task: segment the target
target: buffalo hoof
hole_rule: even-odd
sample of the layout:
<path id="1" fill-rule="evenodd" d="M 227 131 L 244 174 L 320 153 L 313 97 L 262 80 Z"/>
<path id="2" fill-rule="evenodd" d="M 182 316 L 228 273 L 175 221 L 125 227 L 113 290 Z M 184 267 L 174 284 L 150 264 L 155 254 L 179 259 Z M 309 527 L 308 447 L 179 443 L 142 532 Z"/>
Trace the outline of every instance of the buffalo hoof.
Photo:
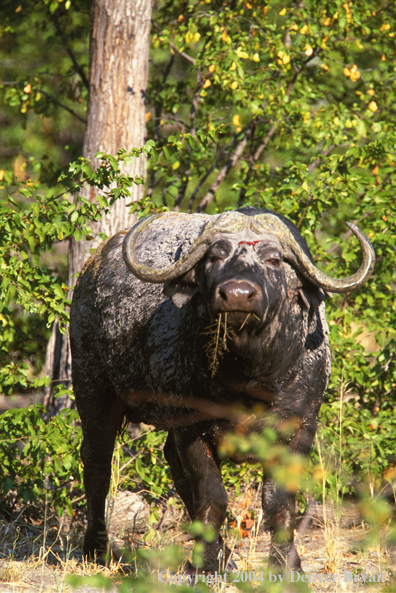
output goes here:
<path id="1" fill-rule="evenodd" d="M 237 571 L 238 569 L 237 565 L 236 564 L 232 558 L 230 557 L 227 562 L 225 570 L 229 572 Z"/>
<path id="2" fill-rule="evenodd" d="M 269 566 L 274 568 L 278 568 L 283 570 L 287 569 L 293 571 L 301 571 L 301 561 L 296 549 L 294 542 L 291 546 L 287 545 L 283 546 L 284 545 L 271 546 L 269 560 Z"/>

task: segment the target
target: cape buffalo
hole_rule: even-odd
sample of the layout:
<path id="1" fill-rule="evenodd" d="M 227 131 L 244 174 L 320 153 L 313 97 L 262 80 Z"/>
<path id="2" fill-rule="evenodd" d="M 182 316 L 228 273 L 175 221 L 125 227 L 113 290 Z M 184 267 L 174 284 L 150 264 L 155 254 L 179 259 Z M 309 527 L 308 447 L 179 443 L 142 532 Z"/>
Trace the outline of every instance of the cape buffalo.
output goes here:
<path id="1" fill-rule="evenodd" d="M 348 225 L 360 243 L 364 257 L 357 273 L 345 279 L 331 279 L 314 266 L 308 247 L 296 227 L 282 215 L 248 208 L 213 216 L 169 213 L 154 215 L 104 242 L 88 260 L 78 280 L 71 309 L 71 339 L 74 391 L 83 431 L 82 455 L 89 522 L 83 552 L 89 559 L 106 552 L 105 500 L 109 487 L 112 455 L 116 436 L 125 419 L 135 423 L 143 422 L 169 431 L 164 451 L 178 492 L 192 518 L 213 525 L 217 538 L 204 544 L 204 570 L 218 570 L 220 558 L 225 567 L 230 555 L 219 534 L 227 508 L 227 496 L 221 477 L 218 450 L 226 433 L 238 424 L 235 408 L 252 411 L 263 410 L 282 421 L 293 420 L 294 431 L 287 439 L 290 450 L 308 456 L 315 434 L 318 413 L 330 374 L 330 356 L 324 307 L 324 292 L 347 292 L 360 287 L 371 275 L 376 257 L 368 238 L 353 224 Z M 298 570 L 301 563 L 293 543 L 294 497 L 265 474 L 262 501 L 267 528 L 271 531 L 270 562 Z"/>

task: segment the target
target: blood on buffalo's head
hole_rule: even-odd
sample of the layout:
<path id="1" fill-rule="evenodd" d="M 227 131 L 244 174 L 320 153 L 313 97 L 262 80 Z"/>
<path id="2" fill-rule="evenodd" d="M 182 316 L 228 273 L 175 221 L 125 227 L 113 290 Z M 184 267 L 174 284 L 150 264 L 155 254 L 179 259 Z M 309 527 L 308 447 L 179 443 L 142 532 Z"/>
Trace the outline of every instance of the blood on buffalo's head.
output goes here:
<path id="1" fill-rule="evenodd" d="M 373 270 L 375 257 L 372 245 L 363 232 L 353 225 L 346 223 L 359 240 L 363 253 L 362 263 L 359 269 L 353 276 L 343 279 L 335 279 L 327 276 L 314 266 L 308 248 L 295 226 L 281 215 L 248 208 L 213 217 L 186 254 L 177 261 L 162 269 L 148 267 L 138 260 L 136 252 L 137 239 L 142 231 L 155 220 L 180 216 L 175 213 L 158 214 L 143 220 L 132 228 L 126 236 L 123 245 L 123 254 L 127 267 L 141 280 L 154 283 L 165 283 L 164 291 L 179 308 L 187 303 L 196 292 L 201 292 L 212 315 L 227 313 L 230 325 L 239 326 L 246 320 L 247 328 L 263 324 L 275 316 L 280 305 L 287 295 L 288 286 L 285 280 L 286 262 L 299 271 L 308 282 L 326 291 L 343 293 L 358 288 L 367 280 Z"/>

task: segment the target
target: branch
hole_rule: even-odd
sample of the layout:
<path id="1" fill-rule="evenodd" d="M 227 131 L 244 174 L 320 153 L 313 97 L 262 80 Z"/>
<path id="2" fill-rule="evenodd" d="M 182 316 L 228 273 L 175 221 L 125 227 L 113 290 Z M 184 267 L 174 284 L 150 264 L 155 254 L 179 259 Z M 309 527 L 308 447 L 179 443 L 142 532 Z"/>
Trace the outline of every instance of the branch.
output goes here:
<path id="1" fill-rule="evenodd" d="M 190 160 L 188 160 L 187 167 L 184 173 L 185 178 L 181 185 L 177 196 L 174 203 L 174 208 L 172 209 L 176 212 L 180 211 L 181 202 L 182 203 L 189 180 L 190 174 Z"/>
<path id="2" fill-rule="evenodd" d="M 246 132 L 240 143 L 238 145 L 235 151 L 226 164 L 222 167 L 207 193 L 201 201 L 196 211 L 197 212 L 203 212 L 213 199 L 217 190 L 227 175 L 230 170 L 236 163 L 242 155 L 251 134 L 251 129 L 249 128 Z"/>
<path id="3" fill-rule="evenodd" d="M 329 153 L 333 150 L 334 146 L 335 145 L 330 145 L 321 155 L 321 156 L 316 158 L 308 167 L 308 172 L 312 172 L 318 165 L 321 162 L 322 158 L 328 156 Z"/>
<path id="4" fill-rule="evenodd" d="M 236 140 L 241 134 L 241 133 L 237 133 L 233 138 L 229 144 L 222 150 L 219 156 L 215 162 L 207 171 L 200 180 L 194 190 L 190 198 L 187 210 L 187 213 L 191 213 L 196 195 L 206 180 L 217 167 L 220 163 L 225 157 L 228 150 L 232 147 Z M 241 132 L 244 133 L 248 126 Z"/>
<path id="5" fill-rule="evenodd" d="M 44 94 L 46 96 L 52 101 L 57 104 L 64 109 L 81 121 L 81 122 L 85 124 L 88 122 L 83 118 L 81 117 L 71 109 L 63 104 L 57 99 L 41 89 L 40 88 L 40 93 Z"/>
<path id="6" fill-rule="evenodd" d="M 51 18 L 66 50 L 70 57 L 72 61 L 76 71 L 80 76 L 87 90 L 89 90 L 89 82 L 84 72 L 77 62 L 75 57 L 67 42 L 66 36 L 61 28 L 58 20 L 55 14 L 51 14 Z"/>
<path id="7" fill-rule="evenodd" d="M 245 179 L 244 183 L 244 187 L 241 189 L 238 202 L 238 207 L 241 207 L 243 205 L 244 197 L 246 193 L 248 183 L 253 174 L 253 167 L 259 159 L 263 151 L 268 145 L 277 128 L 277 122 L 273 124 L 262 143 L 257 149 L 253 156 L 253 165 L 251 165 Z"/>
<path id="8" fill-rule="evenodd" d="M 170 40 L 169 39 L 169 44 L 177 53 L 183 57 L 189 62 L 192 64 L 195 64 L 195 59 L 190 56 L 184 52 L 179 50 L 175 44 Z M 163 30 L 153 20 L 152 22 L 155 28 L 163 34 Z"/>
<path id="9" fill-rule="evenodd" d="M 287 89 L 286 93 L 287 97 L 289 97 L 292 90 L 298 77 L 308 63 L 313 59 L 319 55 L 319 53 L 323 50 L 319 47 L 316 47 L 312 54 L 306 59 L 303 63 L 295 72 L 294 76 Z"/>

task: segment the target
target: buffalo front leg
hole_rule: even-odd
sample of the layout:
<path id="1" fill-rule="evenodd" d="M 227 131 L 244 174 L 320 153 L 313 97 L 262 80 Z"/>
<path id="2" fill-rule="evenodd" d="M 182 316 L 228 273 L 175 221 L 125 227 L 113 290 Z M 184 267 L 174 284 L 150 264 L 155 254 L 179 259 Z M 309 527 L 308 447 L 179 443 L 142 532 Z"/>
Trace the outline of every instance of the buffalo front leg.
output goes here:
<path id="1" fill-rule="evenodd" d="M 82 419 L 83 439 L 81 450 L 81 455 L 84 467 L 84 484 L 87 502 L 87 516 L 88 524 L 84 542 L 84 556 L 91 560 L 107 555 L 108 539 L 105 521 L 105 503 L 110 484 L 112 458 L 116 436 L 123 419 L 123 410 L 112 400 L 113 407 L 105 406 L 100 409 L 91 409 L 87 417 L 82 410 L 79 410 Z"/>
<path id="2" fill-rule="evenodd" d="M 295 516 L 295 496 L 286 492 L 282 489 L 269 477 L 265 476 L 263 483 L 262 501 L 264 514 L 266 518 L 266 526 L 269 530 L 271 534 L 271 541 L 269 563 L 274 566 L 286 567 L 291 570 L 299 570 L 302 566 L 294 542 Z"/>
<path id="3" fill-rule="evenodd" d="M 188 510 L 191 517 L 213 527 L 215 536 L 213 542 L 205 541 L 204 546 L 203 559 L 204 563 L 203 570 L 218 570 L 225 567 L 231 552 L 223 543 L 219 531 L 224 521 L 227 507 L 227 495 L 222 480 L 219 464 L 214 446 L 199 429 L 192 427 L 175 429 L 167 443 L 167 457 L 172 457 L 170 464 L 176 487 Z"/>
<path id="4" fill-rule="evenodd" d="M 285 566 L 291 570 L 301 570 L 301 562 L 294 541 L 295 517 L 295 495 L 287 492 L 278 485 L 268 476 L 264 476 L 263 487 L 263 509 L 266 520 L 266 524 L 271 533 L 270 564 L 275 565 Z M 290 452 L 308 458 L 309 453 L 315 436 L 320 401 L 314 400 L 310 409 L 307 405 L 305 418 L 298 421 L 298 427 L 293 431 L 293 435 L 290 439 L 287 446 Z"/>

